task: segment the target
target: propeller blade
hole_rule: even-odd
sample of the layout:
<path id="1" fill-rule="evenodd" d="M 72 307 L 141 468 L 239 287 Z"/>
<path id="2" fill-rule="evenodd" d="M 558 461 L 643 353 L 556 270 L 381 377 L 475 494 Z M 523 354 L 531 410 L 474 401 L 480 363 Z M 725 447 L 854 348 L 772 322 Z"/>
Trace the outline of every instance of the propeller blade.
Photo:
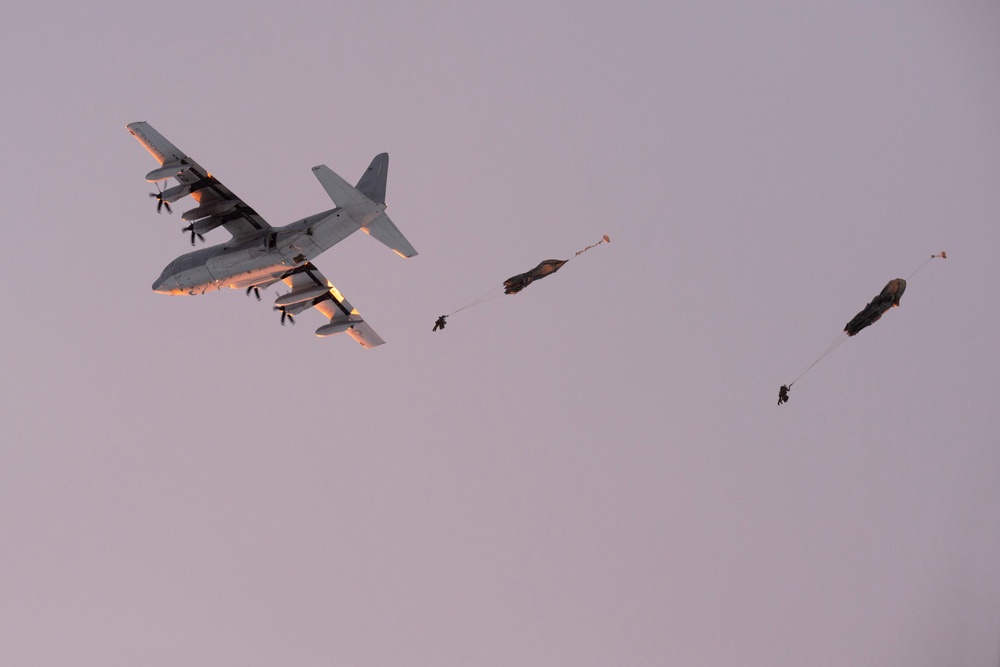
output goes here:
<path id="1" fill-rule="evenodd" d="M 281 312 L 280 324 L 284 326 L 286 318 L 293 326 L 295 323 L 293 316 L 287 312 L 285 306 L 274 306 L 273 310 Z"/>
<path id="2" fill-rule="evenodd" d="M 168 201 L 167 202 L 163 200 L 163 192 L 160 187 L 158 182 L 156 182 L 157 192 L 153 193 L 149 193 L 149 197 L 157 200 L 157 213 L 161 213 L 164 206 L 169 214 L 173 213 Z"/>
<path id="3" fill-rule="evenodd" d="M 194 222 L 192 224 L 186 227 L 182 228 L 182 232 L 190 232 L 191 235 L 190 240 L 193 247 L 195 244 L 195 237 L 199 238 L 203 243 L 205 239 L 202 234 L 197 232 L 194 228 Z"/>

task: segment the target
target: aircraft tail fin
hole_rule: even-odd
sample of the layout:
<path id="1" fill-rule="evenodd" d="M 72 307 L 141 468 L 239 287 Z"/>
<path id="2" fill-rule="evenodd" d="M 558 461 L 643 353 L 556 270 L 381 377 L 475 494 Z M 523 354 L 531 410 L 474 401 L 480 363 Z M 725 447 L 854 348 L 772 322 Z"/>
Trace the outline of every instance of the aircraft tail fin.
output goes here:
<path id="1" fill-rule="evenodd" d="M 374 158 L 370 165 L 357 184 L 356 189 L 372 201 L 378 204 L 384 204 L 385 200 L 388 165 L 388 153 L 381 153 Z"/>
<path id="2" fill-rule="evenodd" d="M 369 206 L 373 202 L 325 165 L 313 166 L 313 172 L 336 206 L 345 209 Z"/>
<path id="3" fill-rule="evenodd" d="M 388 154 L 383 153 L 375 157 L 356 187 L 353 187 L 337 174 L 324 165 L 314 167 L 313 172 L 336 205 L 348 211 L 358 222 L 364 232 L 377 239 L 402 257 L 412 257 L 418 253 L 388 216 L 384 213 Z"/>

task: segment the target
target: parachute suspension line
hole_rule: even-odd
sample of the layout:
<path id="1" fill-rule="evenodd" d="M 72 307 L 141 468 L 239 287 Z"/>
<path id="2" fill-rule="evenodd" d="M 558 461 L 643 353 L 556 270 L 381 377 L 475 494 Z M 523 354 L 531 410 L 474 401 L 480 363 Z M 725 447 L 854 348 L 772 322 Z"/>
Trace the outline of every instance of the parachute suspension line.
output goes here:
<path id="1" fill-rule="evenodd" d="M 926 260 L 914 271 L 907 277 L 907 281 L 911 278 L 925 266 L 931 261 L 935 258 L 939 258 L 946 259 L 947 257 L 945 250 L 939 253 L 931 256 Z"/>
<path id="2" fill-rule="evenodd" d="M 493 289 L 454 311 L 445 316 L 448 317 L 462 311 L 482 304 L 499 296 L 499 292 L 503 289 L 503 286 Z"/>
<path id="3" fill-rule="evenodd" d="M 816 360 L 811 364 L 797 377 L 792 382 L 782 386 L 779 390 L 778 403 L 779 406 L 789 401 L 788 393 L 793 385 L 800 379 L 810 370 L 847 340 L 850 336 L 846 330 L 838 336 Z M 905 279 L 910 279 L 932 260 L 936 258 L 946 259 L 947 255 L 944 250 L 939 253 L 932 255 L 927 259 Z M 884 295 L 889 286 L 899 281 L 893 280 L 887 286 L 880 297 Z M 866 326 L 872 322 L 869 321 L 860 328 Z M 866 311 L 862 311 L 859 316 L 867 311 L 868 307 L 866 305 Z M 905 282 L 903 286 L 905 289 Z M 898 292 L 896 295 L 898 299 Z"/>
<path id="4" fill-rule="evenodd" d="M 842 332 L 826 349 L 818 358 L 797 377 L 792 382 L 787 385 L 789 389 L 810 370 L 835 350 L 849 338 L 846 334 L 846 332 Z"/>

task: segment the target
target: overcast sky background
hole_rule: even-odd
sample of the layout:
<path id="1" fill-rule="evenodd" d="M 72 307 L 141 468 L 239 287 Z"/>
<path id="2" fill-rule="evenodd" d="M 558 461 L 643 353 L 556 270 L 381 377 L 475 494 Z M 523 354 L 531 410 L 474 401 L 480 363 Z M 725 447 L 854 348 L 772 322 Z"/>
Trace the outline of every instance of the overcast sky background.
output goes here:
<path id="1" fill-rule="evenodd" d="M 8 8 L 0 25 L 2 260 L 6 308 L 0 357 L 0 663 L 14 665 L 816 665 L 1000 665 L 1000 293 L 996 270 L 1000 241 L 1000 4 L 985 1 L 775 2 L 244 3 L 37 3 Z M 158 296 L 149 287 L 168 261 L 190 249 L 179 215 L 157 215 L 143 176 L 157 164 L 124 127 L 145 119 L 277 226 L 330 206 L 310 168 L 324 163 L 354 183 L 375 154 L 389 151 L 388 212 L 421 254 L 405 261 L 362 233 L 348 238 L 315 261 L 388 343 L 368 352 L 346 336 L 316 339 L 317 312 L 283 328 L 269 306 L 231 290 L 195 298 Z M 801 373 L 890 278 L 905 277 L 942 248 L 950 253 L 910 279 L 902 304 L 808 372 L 779 409 L 776 389 Z M 607 233 L 613 239 L 523 292 L 456 314 L 444 332 L 431 333 L 432 322 L 547 258 L 566 258 Z"/>

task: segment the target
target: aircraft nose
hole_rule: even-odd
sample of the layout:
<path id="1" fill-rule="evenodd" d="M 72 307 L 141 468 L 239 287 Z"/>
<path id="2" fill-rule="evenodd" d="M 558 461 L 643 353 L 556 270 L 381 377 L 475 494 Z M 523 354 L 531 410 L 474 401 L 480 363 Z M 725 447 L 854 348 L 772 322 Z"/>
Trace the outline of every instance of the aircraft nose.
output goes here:
<path id="1" fill-rule="evenodd" d="M 180 288 L 175 278 L 172 277 L 162 276 L 153 283 L 152 288 L 154 292 L 165 294 L 171 294 L 176 292 Z"/>

